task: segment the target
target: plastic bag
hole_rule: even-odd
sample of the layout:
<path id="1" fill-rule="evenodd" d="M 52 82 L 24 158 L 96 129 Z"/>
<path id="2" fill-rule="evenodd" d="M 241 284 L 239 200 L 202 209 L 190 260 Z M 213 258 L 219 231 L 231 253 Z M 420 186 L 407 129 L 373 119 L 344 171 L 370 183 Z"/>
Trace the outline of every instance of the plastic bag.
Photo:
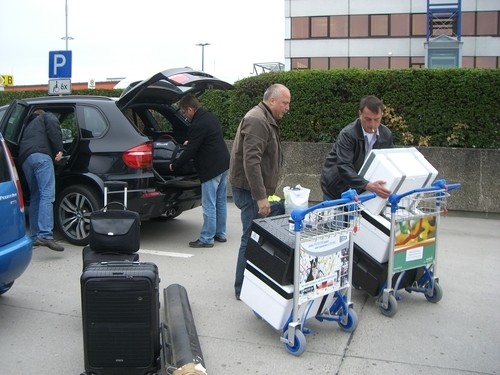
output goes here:
<path id="1" fill-rule="evenodd" d="M 293 209 L 297 208 L 304 209 L 308 207 L 310 190 L 299 185 L 294 186 L 296 187 L 291 187 L 287 186 L 283 188 L 283 190 L 285 201 L 285 214 L 290 214 Z"/>

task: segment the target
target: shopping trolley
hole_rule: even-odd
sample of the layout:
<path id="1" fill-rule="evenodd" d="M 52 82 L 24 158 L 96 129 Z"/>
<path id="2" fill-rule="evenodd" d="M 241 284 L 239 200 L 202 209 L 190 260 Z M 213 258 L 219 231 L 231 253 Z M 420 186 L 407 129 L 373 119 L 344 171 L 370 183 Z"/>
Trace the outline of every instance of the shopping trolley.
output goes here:
<path id="1" fill-rule="evenodd" d="M 401 194 L 391 194 L 388 199 L 390 205 L 390 224 L 389 253 L 387 273 L 387 280 L 383 289 L 377 299 L 377 303 L 382 314 L 391 317 L 396 314 L 398 297 L 397 292 L 400 288 L 400 284 L 408 271 L 418 269 L 417 277 L 410 285 L 404 288 L 408 292 L 416 292 L 423 293 L 429 302 L 437 303 L 441 300 L 443 293 L 437 274 L 438 246 L 438 235 L 441 215 L 447 212 L 446 203 L 451 191 L 462 186 L 458 184 L 447 184 L 445 180 L 439 180 L 433 183 L 431 187 L 415 189 Z M 393 288 L 393 276 L 399 273 Z"/>
<path id="2" fill-rule="evenodd" d="M 358 324 L 358 318 L 351 301 L 352 267 L 352 257 L 353 245 L 352 234 L 359 228 L 359 217 L 362 202 L 375 197 L 373 193 L 358 196 L 354 190 L 350 189 L 342 194 L 340 199 L 323 202 L 305 209 L 294 209 L 291 214 L 291 226 L 295 235 L 293 296 L 293 305 L 291 317 L 283 329 L 283 333 L 280 339 L 284 344 L 287 351 L 292 355 L 299 356 L 305 351 L 306 343 L 305 335 L 311 330 L 303 326 L 311 312 L 315 314 L 315 318 L 321 322 L 325 320 L 337 322 L 341 329 L 348 332 L 354 331 Z"/>

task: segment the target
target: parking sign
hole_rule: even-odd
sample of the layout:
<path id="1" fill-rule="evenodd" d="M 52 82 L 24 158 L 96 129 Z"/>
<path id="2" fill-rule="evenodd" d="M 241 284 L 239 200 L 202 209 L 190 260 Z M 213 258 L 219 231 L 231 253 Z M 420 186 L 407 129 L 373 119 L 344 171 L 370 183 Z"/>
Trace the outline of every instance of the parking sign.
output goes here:
<path id="1" fill-rule="evenodd" d="M 49 78 L 71 78 L 72 51 L 49 51 Z"/>

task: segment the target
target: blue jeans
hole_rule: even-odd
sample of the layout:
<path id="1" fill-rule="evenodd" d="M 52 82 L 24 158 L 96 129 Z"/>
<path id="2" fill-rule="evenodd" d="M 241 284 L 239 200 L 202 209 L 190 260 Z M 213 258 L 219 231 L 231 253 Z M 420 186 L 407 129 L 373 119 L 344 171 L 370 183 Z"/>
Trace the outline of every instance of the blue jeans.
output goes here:
<path id="1" fill-rule="evenodd" d="M 53 239 L 53 203 L 55 199 L 55 181 L 54 166 L 52 158 L 48 155 L 41 153 L 33 153 L 25 161 L 22 166 L 23 171 L 30 191 L 30 197 L 29 218 L 31 237 L 34 241 L 37 238 Z"/>
<path id="2" fill-rule="evenodd" d="M 238 254 L 234 287 L 235 289 L 235 294 L 240 294 L 243 282 L 246 263 L 246 259 L 245 255 L 246 249 L 251 233 L 252 224 L 253 220 L 258 218 L 258 203 L 252 199 L 250 191 L 238 188 L 233 186 L 232 188 L 234 204 L 240 209 L 240 215 L 243 229 L 240 246 Z"/>
<path id="3" fill-rule="evenodd" d="M 227 207 L 227 189 L 228 171 L 226 171 L 216 177 L 201 184 L 202 194 L 203 224 L 199 240 L 204 243 L 214 244 L 214 236 L 226 239 Z"/>

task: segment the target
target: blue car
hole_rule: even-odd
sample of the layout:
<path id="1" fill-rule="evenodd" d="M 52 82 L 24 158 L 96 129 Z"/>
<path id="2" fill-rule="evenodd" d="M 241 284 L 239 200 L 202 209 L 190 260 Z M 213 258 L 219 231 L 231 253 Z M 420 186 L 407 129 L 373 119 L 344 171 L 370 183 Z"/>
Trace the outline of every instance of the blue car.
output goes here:
<path id="1" fill-rule="evenodd" d="M 29 236 L 26 235 L 24 205 L 20 181 L 12 159 L 3 136 L 0 133 L 0 226 L 1 230 L 0 239 L 0 296 L 11 288 L 15 280 L 20 277 L 27 268 L 32 258 L 32 242 Z"/>

